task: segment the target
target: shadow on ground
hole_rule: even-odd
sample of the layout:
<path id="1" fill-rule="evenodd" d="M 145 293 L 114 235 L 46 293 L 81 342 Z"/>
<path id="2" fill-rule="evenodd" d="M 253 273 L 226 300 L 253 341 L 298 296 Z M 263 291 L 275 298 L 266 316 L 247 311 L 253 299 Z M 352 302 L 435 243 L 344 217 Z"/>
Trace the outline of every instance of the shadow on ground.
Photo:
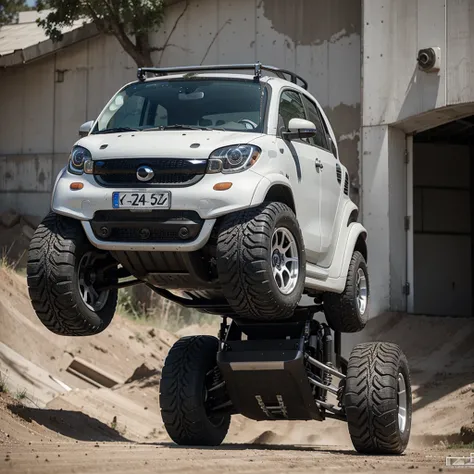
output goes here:
<path id="1" fill-rule="evenodd" d="M 116 430 L 98 420 L 80 412 L 67 410 L 60 410 L 31 408 L 19 405 L 10 404 L 7 409 L 29 423 L 33 421 L 57 433 L 67 437 L 81 441 L 107 441 L 128 442 L 131 441 L 124 437 Z"/>
<path id="2" fill-rule="evenodd" d="M 265 451 L 284 451 L 307 452 L 321 452 L 333 454 L 352 456 L 359 456 L 361 455 L 354 450 L 349 448 L 345 449 L 339 448 L 332 448 L 328 446 L 321 446 L 278 444 L 251 444 L 247 443 L 241 444 L 223 444 L 219 446 L 181 446 L 167 442 L 161 442 L 157 443 L 152 443 L 153 446 L 161 446 L 173 449 L 184 450 L 192 450 L 229 451 L 244 451 L 248 450 Z M 148 445 L 150 443 L 144 443 Z"/>

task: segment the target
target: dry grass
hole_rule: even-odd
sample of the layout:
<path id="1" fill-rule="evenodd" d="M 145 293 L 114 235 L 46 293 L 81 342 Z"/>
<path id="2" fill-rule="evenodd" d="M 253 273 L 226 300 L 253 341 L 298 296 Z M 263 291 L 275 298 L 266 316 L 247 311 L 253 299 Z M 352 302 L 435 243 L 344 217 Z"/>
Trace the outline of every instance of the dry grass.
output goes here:
<path id="1" fill-rule="evenodd" d="M 204 314 L 192 309 L 185 308 L 155 294 L 150 291 L 149 300 L 146 306 L 135 299 L 129 289 L 119 289 L 118 311 L 119 313 L 136 321 L 154 325 L 157 327 L 173 332 L 190 325 L 198 324 L 202 325 L 207 324 L 211 324 L 216 321 L 216 316 Z"/>
<path id="2" fill-rule="evenodd" d="M 1 372 L 0 373 L 0 393 L 9 393 L 9 390 L 7 386 L 7 382 L 8 376 L 5 374 Z"/>

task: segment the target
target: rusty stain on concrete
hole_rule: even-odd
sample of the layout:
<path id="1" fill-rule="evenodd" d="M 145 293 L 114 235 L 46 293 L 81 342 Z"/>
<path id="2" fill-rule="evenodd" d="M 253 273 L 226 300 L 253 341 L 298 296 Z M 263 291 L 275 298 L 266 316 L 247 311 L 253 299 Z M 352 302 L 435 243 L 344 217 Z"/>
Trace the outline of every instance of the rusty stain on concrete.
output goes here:
<path id="1" fill-rule="evenodd" d="M 270 20 L 275 30 L 289 37 L 297 44 L 306 45 L 321 44 L 327 41 L 336 42 L 343 37 L 361 33 L 361 3 L 354 0 L 291 0 L 262 0 L 258 7 L 263 6 L 264 16 Z"/>
<path id="2" fill-rule="evenodd" d="M 44 172 L 42 171 L 41 171 L 38 176 L 38 181 L 42 186 L 45 183 L 46 177 Z"/>

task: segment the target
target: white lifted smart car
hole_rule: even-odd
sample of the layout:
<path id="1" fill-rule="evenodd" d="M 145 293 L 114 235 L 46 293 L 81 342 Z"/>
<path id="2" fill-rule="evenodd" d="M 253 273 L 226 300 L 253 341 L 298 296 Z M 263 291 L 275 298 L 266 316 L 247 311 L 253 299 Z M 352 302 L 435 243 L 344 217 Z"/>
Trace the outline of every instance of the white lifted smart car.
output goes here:
<path id="1" fill-rule="evenodd" d="M 28 283 L 33 306 L 42 322 L 55 333 L 66 335 L 94 335 L 107 328 L 115 312 L 118 288 L 142 282 L 164 297 L 186 306 L 244 321 L 282 321 L 293 316 L 305 294 L 314 299 L 316 308 L 323 310 L 330 326 L 338 332 L 356 332 L 366 325 L 369 291 L 367 260 L 366 231 L 358 221 L 358 209 L 350 198 L 349 174 L 340 161 L 335 135 L 322 108 L 308 91 L 306 81 L 291 72 L 259 64 L 162 69 L 148 68 L 138 70 L 138 80 L 123 87 L 110 101 L 96 120 L 81 126 L 81 139 L 73 146 L 68 164 L 57 177 L 52 198 L 52 210 L 36 231 L 29 250 Z"/>

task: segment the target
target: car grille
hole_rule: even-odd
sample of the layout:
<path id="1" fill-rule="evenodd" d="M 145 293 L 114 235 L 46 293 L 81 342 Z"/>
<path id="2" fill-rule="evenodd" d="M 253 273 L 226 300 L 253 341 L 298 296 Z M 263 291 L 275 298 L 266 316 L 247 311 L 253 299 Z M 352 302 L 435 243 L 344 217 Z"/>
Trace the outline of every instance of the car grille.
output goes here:
<path id="1" fill-rule="evenodd" d="M 96 161 L 94 164 L 94 175 L 97 182 L 103 186 L 110 187 L 178 187 L 189 186 L 199 181 L 205 174 L 207 167 L 207 160 L 203 159 L 198 160 L 182 159 L 155 158 L 151 159 L 132 158 L 134 159 L 116 159 Z M 137 177 L 137 169 L 144 165 L 153 169 L 154 175 L 152 179 L 146 182 L 140 181 Z"/>

